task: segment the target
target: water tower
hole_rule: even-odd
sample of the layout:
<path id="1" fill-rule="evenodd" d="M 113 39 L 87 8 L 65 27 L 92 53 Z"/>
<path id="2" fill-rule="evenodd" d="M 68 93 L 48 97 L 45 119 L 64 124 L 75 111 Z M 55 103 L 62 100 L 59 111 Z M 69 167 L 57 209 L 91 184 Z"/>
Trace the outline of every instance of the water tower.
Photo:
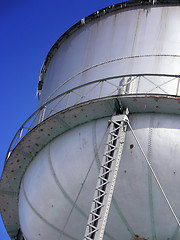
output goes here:
<path id="1" fill-rule="evenodd" d="M 16 134 L 9 148 L 0 185 L 0 207 L 3 221 L 11 239 L 38 240 L 78 240 L 82 239 L 109 240 L 171 240 L 180 239 L 180 194 L 179 190 L 180 182 L 180 50 L 180 1 L 153 1 L 149 0 L 141 1 L 136 0 L 117 4 L 98 11 L 83 19 L 72 27 L 58 39 L 48 54 L 41 69 L 38 86 L 39 106 L 38 110 L 29 117 Z"/>

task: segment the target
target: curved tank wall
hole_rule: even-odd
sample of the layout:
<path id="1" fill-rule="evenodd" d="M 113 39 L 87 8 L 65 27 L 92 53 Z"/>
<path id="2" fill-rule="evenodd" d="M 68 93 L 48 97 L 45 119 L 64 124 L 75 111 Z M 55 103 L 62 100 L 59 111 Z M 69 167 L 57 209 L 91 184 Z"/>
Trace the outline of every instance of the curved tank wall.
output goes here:
<path id="1" fill-rule="evenodd" d="M 136 74 L 167 74 L 176 75 L 180 74 L 179 66 L 180 64 L 180 35 L 179 30 L 180 14 L 180 6 L 142 6 L 141 8 L 127 9 L 120 9 L 95 19 L 82 25 L 79 29 L 73 29 L 73 32 L 66 35 L 66 38 L 59 42 L 58 48 L 49 62 L 46 72 L 40 82 L 43 82 L 39 105 L 40 106 L 57 95 L 75 87 L 100 79 L 117 76 Z M 130 94 L 137 93 L 155 93 L 162 94 L 179 95 L 179 78 L 150 76 L 132 79 L 130 75 L 124 83 L 122 77 L 113 79 L 110 84 L 106 81 L 96 86 L 92 85 L 76 90 L 75 94 L 71 93 L 70 97 L 63 99 L 61 103 L 56 107 L 56 110 L 63 109 L 66 105 L 70 106 L 80 101 L 85 101 L 88 99 L 97 98 L 114 94 L 124 94 L 123 89 L 118 87 L 129 82 L 125 93 Z M 48 108 L 55 106 L 60 102 L 59 98 L 55 103 Z M 84 95 L 88 96 L 85 99 Z"/>
<path id="2" fill-rule="evenodd" d="M 108 118 L 96 120 L 75 128 L 58 137 L 42 150 L 34 159 L 27 171 L 22 181 L 20 193 L 19 210 L 20 223 L 23 232 L 26 239 L 49 240 L 83 239 L 98 174 L 100 164 L 103 154 L 108 122 Z M 160 240 L 169 239 L 179 239 L 180 235 L 177 224 L 157 184 L 152 176 L 139 148 L 132 137 L 132 133 L 128 130 L 126 138 L 118 176 L 107 225 L 104 238 L 105 240 L 116 239 L 130 240 L 131 239 L 156 239 Z M 180 143 L 179 133 L 180 123 L 180 116 L 164 114 L 134 114 L 130 116 L 131 124 L 146 154 L 150 160 L 169 199 L 176 212 L 177 216 L 180 217 L 180 210 L 179 205 L 180 197 L 178 189 L 180 184 L 180 164 L 179 159 L 180 151 L 179 147 Z"/>
<path id="3" fill-rule="evenodd" d="M 129 119 L 133 129 L 157 175 L 178 219 L 180 219 L 180 210 L 179 206 L 180 198 L 178 188 L 180 184 L 179 162 L 180 150 L 179 146 L 180 112 L 179 104 L 180 100 L 180 33 L 179 29 L 180 19 L 180 1 L 172 1 L 177 4 L 159 4 L 163 1 L 150 1 L 132 1 L 132 6 L 126 8 L 126 4 L 111 7 L 97 12 L 89 18 L 82 19 L 80 25 L 75 25 L 60 38 L 48 55 L 42 68 L 39 83 L 39 110 L 25 122 L 16 135 L 9 149 L 7 160 L 0 184 L 0 208 L 10 236 L 14 240 L 20 227 L 25 240 L 76 240 L 83 239 L 101 162 L 106 144 L 109 127 L 108 123 L 112 115 L 122 113 L 123 109 L 130 108 Z M 179 227 L 152 174 L 129 128 L 128 127 L 121 161 L 114 193 L 103 240 L 176 240 L 180 239 Z M 27 130 L 27 134 L 23 134 L 23 130 Z"/>

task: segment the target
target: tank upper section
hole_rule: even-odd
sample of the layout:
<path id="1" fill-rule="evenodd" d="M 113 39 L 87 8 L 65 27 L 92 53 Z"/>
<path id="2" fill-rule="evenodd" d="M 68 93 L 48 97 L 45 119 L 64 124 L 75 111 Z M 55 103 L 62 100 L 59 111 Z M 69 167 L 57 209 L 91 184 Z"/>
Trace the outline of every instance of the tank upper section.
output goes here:
<path id="1" fill-rule="evenodd" d="M 82 19 L 65 32 L 56 42 L 52 47 L 49 52 L 42 66 L 40 73 L 38 85 L 38 90 L 41 90 L 43 85 L 44 75 L 46 72 L 49 64 L 52 58 L 62 43 L 74 32 L 85 24 L 95 19 L 105 15 L 105 14 L 109 14 L 115 11 L 123 9 L 136 8 L 152 7 L 154 5 L 158 5 L 156 6 L 163 5 L 171 5 L 171 6 L 175 5 L 180 5 L 180 1 L 178 0 L 143 0 L 145 1 L 139 0 L 135 0 L 133 1 L 128 1 L 113 5 L 102 9 Z"/>
<path id="2" fill-rule="evenodd" d="M 116 11 L 122 10 L 122 11 L 131 9 L 136 8 L 134 9 L 139 8 L 143 9 L 155 6 L 176 6 L 180 5 L 180 1 L 178 0 L 143 0 L 145 1 L 139 0 L 135 0 L 131 1 L 127 1 L 107 7 L 100 10 L 82 19 L 65 32 L 55 43 L 52 47 L 47 55 L 45 60 L 42 66 L 40 73 L 38 85 L 38 91 L 39 97 L 43 86 L 44 80 L 45 75 L 51 60 L 65 40 L 75 32 L 86 24 L 96 19 L 105 15 L 111 14 L 115 12 Z"/>
<path id="3" fill-rule="evenodd" d="M 49 104 L 43 115 L 45 118 L 57 112 L 86 101 L 115 95 L 144 94 L 158 94 L 178 96 L 180 95 L 179 77 L 180 73 L 180 35 L 179 31 L 180 15 L 180 1 L 140 1 L 130 1 L 115 5 L 101 10 L 83 19 L 67 31 L 56 43 L 49 52 L 41 71 L 39 85 L 39 107 L 45 106 L 45 104 L 55 98 L 52 104 Z"/>

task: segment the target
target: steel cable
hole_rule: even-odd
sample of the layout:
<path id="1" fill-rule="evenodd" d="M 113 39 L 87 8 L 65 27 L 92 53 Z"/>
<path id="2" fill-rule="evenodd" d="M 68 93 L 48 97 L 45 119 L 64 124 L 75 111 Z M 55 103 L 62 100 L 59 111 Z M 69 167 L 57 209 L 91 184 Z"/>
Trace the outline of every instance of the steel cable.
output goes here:
<path id="1" fill-rule="evenodd" d="M 145 159 L 151 171 L 151 172 L 153 175 L 162 193 L 167 203 L 167 204 L 169 207 L 178 225 L 180 228 L 180 223 L 171 204 L 170 203 L 166 194 L 162 187 L 163 186 L 159 183 L 161 182 L 159 181 L 157 176 L 151 165 L 151 164 L 143 150 L 143 149 L 136 135 L 135 134 L 134 130 L 132 128 L 131 123 L 130 125 L 129 121 L 127 122 L 131 132 L 136 142 L 139 147 L 139 148 Z"/>

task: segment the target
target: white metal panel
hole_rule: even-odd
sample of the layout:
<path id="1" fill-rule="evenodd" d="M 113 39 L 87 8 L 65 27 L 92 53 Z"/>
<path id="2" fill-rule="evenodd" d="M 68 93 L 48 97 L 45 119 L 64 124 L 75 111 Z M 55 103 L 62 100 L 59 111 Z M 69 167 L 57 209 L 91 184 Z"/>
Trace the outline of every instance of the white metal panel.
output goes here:
<path id="1" fill-rule="evenodd" d="M 103 149 L 97 156 L 96 151 L 107 128 L 107 119 L 103 119 L 96 122 L 91 122 L 75 128 L 53 140 L 48 146 L 37 155 L 28 169 L 24 177 L 24 188 L 29 200 L 36 211 L 45 219 L 59 229 L 59 231 L 65 231 L 63 236 L 60 232 L 57 240 L 61 235 L 61 240 L 67 239 L 67 234 L 76 239 L 82 239 L 84 235 L 85 229 L 98 174 L 98 156 L 101 160 Z M 111 207 L 104 239 L 119 239 L 119 235 L 123 239 L 128 240 L 136 236 L 147 239 L 156 239 L 163 240 L 168 237 L 171 239 L 176 233 L 177 224 L 159 188 L 151 175 L 150 171 L 137 144 L 133 138 L 132 133 L 128 129 L 118 176 Z M 178 115 L 161 114 L 134 114 L 130 116 L 131 124 L 143 148 L 145 153 L 149 159 L 175 211 L 178 218 L 180 218 L 180 211 L 179 206 L 180 196 L 178 190 L 180 184 L 179 171 L 180 140 L 179 136 L 180 118 Z M 38 231 L 44 231 L 47 227 L 47 223 L 41 219 L 37 229 L 33 224 L 38 224 L 34 219 L 34 210 L 29 211 L 29 203 L 27 207 L 28 214 L 24 214 L 26 210 L 27 201 L 22 192 L 21 186 L 21 196 L 19 204 L 20 208 L 20 221 L 22 224 L 22 229 L 27 238 L 31 236 L 29 232 L 32 231 L 33 236 L 38 236 Z M 50 148 L 52 164 L 56 178 L 49 166 L 48 159 L 48 148 Z M 49 239 L 48 235 L 37 239 Z M 62 186 L 57 188 L 57 182 Z M 91 168 L 90 166 L 93 160 L 95 160 Z M 27 221 L 31 229 L 25 224 Z M 104 147 L 105 141 L 103 141 L 102 150 Z"/>
<path id="2" fill-rule="evenodd" d="M 180 18 L 180 6 L 155 7 L 145 9 L 120 10 L 111 14 L 96 19 L 86 24 L 71 35 L 62 43 L 52 59 L 46 72 L 39 104 L 42 105 L 47 98 L 53 97 L 63 92 L 76 86 L 102 78 L 119 75 L 128 74 L 148 73 L 179 74 L 180 56 L 180 33 L 178 29 Z M 149 91 L 148 83 L 143 83 L 143 90 L 139 93 L 145 93 Z M 168 85 L 164 85 L 164 90 L 170 94 L 175 94 L 170 90 Z M 102 90 L 107 94 L 111 92 L 112 86 Z M 150 93 L 160 93 L 159 89 L 155 89 Z M 96 94 L 96 89 L 91 93 L 92 97 Z M 70 103 L 75 105 L 76 98 Z M 131 93 L 135 93 L 137 89 L 132 89 Z M 156 85 L 160 82 L 153 80 Z M 58 87 L 59 89 L 55 91 Z"/>
<path id="3" fill-rule="evenodd" d="M 100 148 L 98 141 L 95 147 L 96 138 L 93 132 L 96 131 L 96 122 L 92 122 L 73 129 L 57 138 L 49 144 L 38 154 L 30 165 L 23 180 L 21 190 L 21 196 L 19 204 L 20 210 L 20 223 L 22 223 L 23 232 L 24 232 L 28 239 L 48 239 L 49 234 L 53 234 L 58 231 L 59 234 L 57 240 L 61 235 L 61 231 L 63 231 L 73 238 L 79 239 L 84 233 L 91 199 L 89 195 L 93 194 L 94 188 L 91 186 L 94 186 L 96 182 L 96 176 L 98 173 L 96 150 Z M 49 230 L 48 234 L 42 238 L 39 235 L 38 231 L 43 230 L 42 225 Z M 103 131 L 99 132 L 97 128 L 97 133 L 100 139 L 104 142 L 106 139 L 106 135 Z M 101 128 L 106 129 L 107 125 L 107 119 L 101 119 L 98 124 L 101 124 Z M 23 206 L 27 206 L 28 218 L 26 221 L 25 207 Z M 31 231 L 27 226 L 26 222 L 31 226 Z M 31 206 L 32 215 L 29 211 L 30 205 Z M 36 215 L 35 219 L 39 219 L 34 222 L 34 215 Z M 70 223 L 73 221 L 73 227 Z M 102 155 L 98 157 L 101 159 Z M 87 182 L 85 180 L 87 175 Z M 32 227 L 34 223 L 36 226 Z"/>

